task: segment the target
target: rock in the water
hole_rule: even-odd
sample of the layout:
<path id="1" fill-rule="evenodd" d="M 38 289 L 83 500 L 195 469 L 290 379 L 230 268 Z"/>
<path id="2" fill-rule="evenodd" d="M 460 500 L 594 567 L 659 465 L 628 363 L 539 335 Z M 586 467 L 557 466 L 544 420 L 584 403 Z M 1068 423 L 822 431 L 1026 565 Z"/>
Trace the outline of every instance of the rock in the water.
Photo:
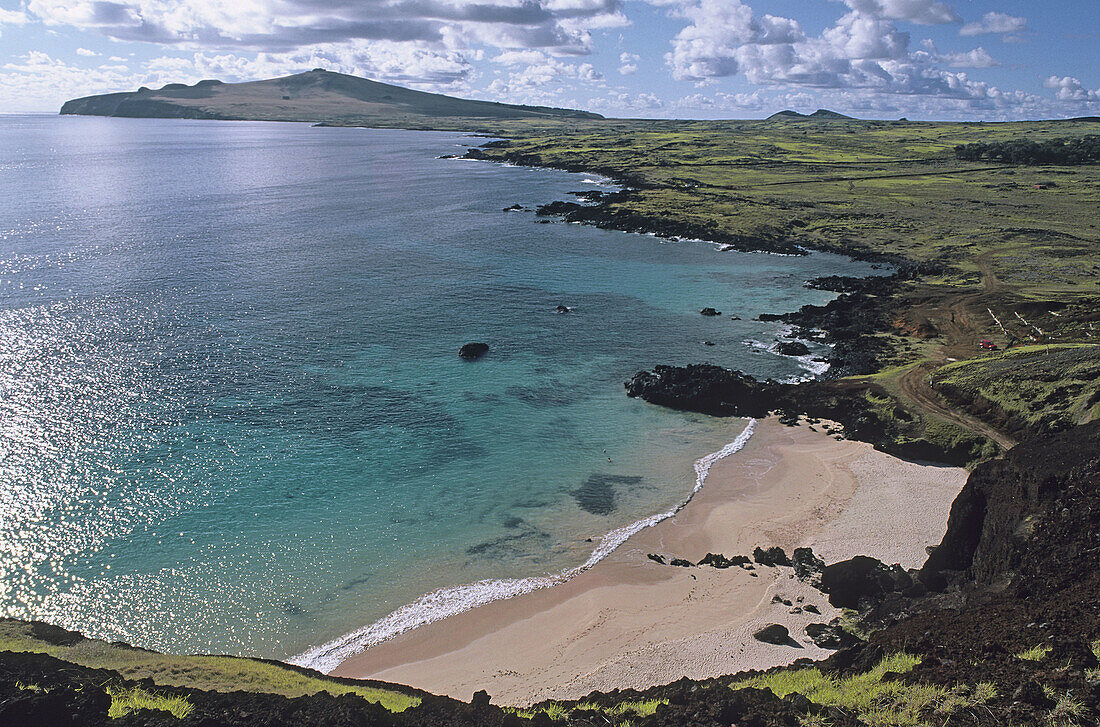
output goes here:
<path id="1" fill-rule="evenodd" d="M 824 649 L 835 650 L 849 648 L 859 642 L 858 638 L 838 626 L 829 625 L 820 623 L 806 625 L 805 632 L 817 646 Z"/>
<path id="2" fill-rule="evenodd" d="M 706 316 L 717 316 L 721 315 L 721 312 L 712 307 L 705 307 L 700 310 L 700 314 Z"/>
<path id="3" fill-rule="evenodd" d="M 518 203 L 502 209 L 506 212 L 515 211 L 519 211 L 525 209 Z"/>
<path id="4" fill-rule="evenodd" d="M 791 566 L 792 563 L 782 548 L 778 547 L 772 547 L 765 550 L 759 547 L 754 549 L 753 558 L 757 563 L 766 566 Z"/>
<path id="5" fill-rule="evenodd" d="M 572 309 L 565 305 L 559 304 L 556 308 L 556 312 L 560 314 L 570 313 Z"/>
<path id="6" fill-rule="evenodd" d="M 466 360 L 475 360 L 481 358 L 489 349 L 489 344 L 478 342 L 471 342 L 463 345 L 460 349 L 459 356 Z"/>
<path id="7" fill-rule="evenodd" d="M 808 348 L 804 343 L 797 341 L 786 342 L 781 340 L 778 344 L 778 352 L 783 355 L 790 356 L 801 356 L 808 355 L 810 352 Z"/>
<path id="8" fill-rule="evenodd" d="M 787 644 L 791 639 L 787 628 L 779 624 L 771 624 L 753 633 L 753 637 L 757 640 L 766 643 L 780 645 Z"/>
<path id="9" fill-rule="evenodd" d="M 713 342 L 708 340 L 704 340 L 702 345 L 709 346 L 714 346 L 717 345 Z"/>
<path id="10" fill-rule="evenodd" d="M 672 408 L 722 416 L 732 415 L 758 417 L 766 416 L 769 411 L 778 407 L 777 402 L 782 386 L 772 381 L 758 381 L 753 377 L 710 364 L 691 364 L 685 367 L 658 365 L 651 371 L 637 372 L 626 385 L 628 396 L 641 398 L 651 403 Z"/>

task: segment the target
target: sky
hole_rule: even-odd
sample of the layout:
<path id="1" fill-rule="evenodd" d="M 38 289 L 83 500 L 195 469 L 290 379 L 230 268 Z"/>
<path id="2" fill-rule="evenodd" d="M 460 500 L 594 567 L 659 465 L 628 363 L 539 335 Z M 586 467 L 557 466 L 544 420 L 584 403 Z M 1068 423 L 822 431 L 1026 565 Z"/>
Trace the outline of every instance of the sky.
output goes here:
<path id="1" fill-rule="evenodd" d="M 788 108 L 807 113 L 824 107 L 863 118 L 1006 120 L 1100 115 L 1100 0 L 596 0 L 0 0 L 0 113 L 55 112 L 67 98 L 212 78 L 230 82 L 276 77 L 321 67 L 418 89 L 486 100 L 580 108 L 610 116 L 676 118 L 760 118 Z"/>

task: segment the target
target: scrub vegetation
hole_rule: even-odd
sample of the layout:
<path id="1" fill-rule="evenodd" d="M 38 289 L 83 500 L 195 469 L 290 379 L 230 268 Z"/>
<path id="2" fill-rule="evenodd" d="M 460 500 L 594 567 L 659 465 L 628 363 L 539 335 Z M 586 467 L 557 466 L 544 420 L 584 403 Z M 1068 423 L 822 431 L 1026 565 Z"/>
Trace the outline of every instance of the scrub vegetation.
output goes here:
<path id="1" fill-rule="evenodd" d="M 911 725 L 915 727 L 938 727 L 959 713 L 979 707 L 997 696 L 996 686 L 986 681 L 972 686 L 960 684 L 951 689 L 942 686 L 907 682 L 901 677 L 921 662 L 920 658 L 902 652 L 884 659 L 870 671 L 841 678 L 824 673 L 817 668 L 780 670 L 735 682 L 730 687 L 735 690 L 746 688 L 767 689 L 781 698 L 798 693 L 824 708 L 832 707 L 857 718 L 863 723 L 872 727 L 891 725 Z M 812 718 L 806 721 L 808 725 L 825 723 Z"/>

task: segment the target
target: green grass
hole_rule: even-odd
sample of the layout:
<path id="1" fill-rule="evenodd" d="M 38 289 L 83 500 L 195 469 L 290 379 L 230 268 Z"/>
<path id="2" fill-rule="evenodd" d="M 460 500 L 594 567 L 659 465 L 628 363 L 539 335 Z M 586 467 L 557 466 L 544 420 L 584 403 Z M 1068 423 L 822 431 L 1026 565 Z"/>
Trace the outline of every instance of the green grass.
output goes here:
<path id="1" fill-rule="evenodd" d="M 1052 727 L 1075 727 L 1082 724 L 1090 712 L 1083 702 L 1068 692 L 1057 696 L 1055 705 L 1047 715 L 1047 723 Z"/>
<path id="2" fill-rule="evenodd" d="M 1048 645 L 1040 644 L 1018 653 L 1014 655 L 1016 659 L 1039 662 L 1053 649 Z"/>
<path id="3" fill-rule="evenodd" d="M 290 697 L 297 697 L 326 691 L 334 696 L 349 693 L 379 704 L 390 711 L 399 712 L 420 703 L 420 698 L 397 690 L 391 690 L 371 685 L 357 685 L 305 674 L 280 664 L 238 657 L 168 655 L 144 650 L 119 647 L 97 640 L 87 639 L 70 646 L 59 646 L 34 638 L 29 624 L 13 620 L 0 620 L 0 650 L 42 653 L 82 666 L 112 670 L 131 680 L 150 678 L 159 685 L 182 687 L 222 692 L 239 691 L 272 693 Z"/>
<path id="4" fill-rule="evenodd" d="M 540 712 L 546 713 L 552 720 L 558 721 L 565 720 L 576 710 L 600 712 L 612 724 L 622 727 L 629 727 L 632 717 L 645 717 L 653 714 L 660 705 L 669 703 L 667 699 L 625 701 L 607 707 L 593 702 L 580 702 L 570 706 L 560 702 L 549 702 L 525 709 L 506 708 L 506 710 L 528 719 Z"/>
<path id="5" fill-rule="evenodd" d="M 108 712 L 109 719 L 117 719 L 139 709 L 147 709 L 168 712 L 178 719 L 186 717 L 193 709 L 191 703 L 184 697 L 148 691 L 140 688 L 129 689 L 115 686 L 108 686 L 107 691 L 111 698 L 111 702 Z"/>
<path id="6" fill-rule="evenodd" d="M 823 673 L 817 668 L 778 671 L 733 683 L 732 689 L 751 688 L 768 689 L 781 698 L 793 693 L 801 694 L 819 705 L 839 708 L 854 715 L 869 726 L 906 725 L 916 727 L 939 727 L 953 714 L 989 701 L 996 696 L 996 688 L 990 683 L 982 683 L 972 687 L 960 685 L 950 689 L 934 685 L 910 684 L 899 681 L 881 681 L 886 673 L 907 673 L 921 661 L 918 657 L 901 653 L 887 657 L 869 672 L 840 679 Z"/>
<path id="7" fill-rule="evenodd" d="M 1042 430 L 1063 429 L 1090 421 L 1100 416 L 1100 345 L 1084 344 L 1065 344 L 1061 345 L 1034 345 L 1015 348 L 999 353 L 949 364 L 936 371 L 933 378 L 936 388 L 951 399 L 987 402 L 996 407 L 1005 417 L 1016 421 L 1016 426 Z"/>

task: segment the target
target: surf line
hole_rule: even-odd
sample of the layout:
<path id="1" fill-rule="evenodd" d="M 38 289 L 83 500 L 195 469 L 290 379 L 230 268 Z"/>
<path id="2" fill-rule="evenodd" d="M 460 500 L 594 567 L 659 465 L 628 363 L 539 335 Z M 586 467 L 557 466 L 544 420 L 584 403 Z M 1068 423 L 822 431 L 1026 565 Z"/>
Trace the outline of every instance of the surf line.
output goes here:
<path id="1" fill-rule="evenodd" d="M 488 579 L 468 584 L 437 589 L 397 609 L 381 619 L 320 646 L 314 647 L 289 659 L 289 663 L 327 673 L 349 658 L 369 648 L 413 629 L 451 617 L 498 600 L 504 600 L 563 583 L 589 569 L 609 555 L 634 534 L 674 516 L 683 509 L 702 488 L 709 472 L 714 463 L 741 450 L 749 440 L 755 428 L 756 420 L 749 417 L 745 428 L 731 443 L 693 462 L 697 480 L 692 491 L 676 508 L 637 521 L 606 533 L 584 564 L 556 574 L 516 579 Z"/>

